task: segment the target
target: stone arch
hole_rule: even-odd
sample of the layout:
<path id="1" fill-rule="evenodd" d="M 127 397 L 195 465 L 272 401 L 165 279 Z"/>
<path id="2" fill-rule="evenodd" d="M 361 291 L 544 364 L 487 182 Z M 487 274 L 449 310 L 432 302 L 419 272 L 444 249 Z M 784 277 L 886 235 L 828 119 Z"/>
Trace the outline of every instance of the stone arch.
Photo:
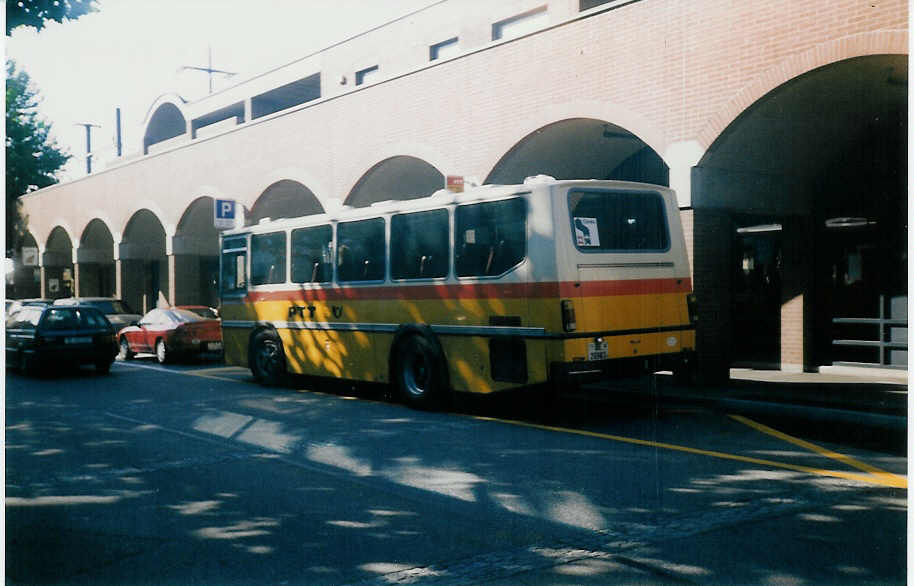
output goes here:
<path id="1" fill-rule="evenodd" d="M 706 312 L 722 316 L 713 329 L 700 323 L 698 345 L 714 361 L 732 365 L 762 365 L 790 370 L 813 369 L 837 363 L 867 363 L 893 367 L 902 358 L 890 349 L 881 355 L 876 350 L 832 344 L 833 339 L 858 338 L 866 332 L 847 332 L 834 318 L 900 316 L 907 302 L 907 55 L 885 50 L 897 42 L 891 33 L 854 36 L 850 41 L 831 43 L 787 60 L 748 86 L 725 111 L 726 128 L 710 123 L 702 140 L 711 141 L 697 166 L 692 169 L 695 243 L 695 288 Z"/>
<path id="2" fill-rule="evenodd" d="M 151 107 L 148 115 L 143 138 L 143 153 L 148 154 L 150 146 L 185 134 L 187 130 L 187 119 L 183 111 L 184 100 L 179 97 L 169 95 L 160 97 Z"/>
<path id="3" fill-rule="evenodd" d="M 669 170 L 660 153 L 626 128 L 602 119 L 575 117 L 554 121 L 525 135 L 501 156 L 486 178 L 485 183 L 513 184 L 522 182 L 527 175 L 546 174 L 561 179 L 619 179 L 669 185 Z"/>
<path id="4" fill-rule="evenodd" d="M 215 198 L 208 195 L 198 196 L 186 207 L 177 225 L 172 242 L 172 250 L 174 257 L 174 304 L 218 306 L 219 230 L 214 227 L 214 202 L 221 194 L 215 194 Z"/>
<path id="5" fill-rule="evenodd" d="M 119 257 L 122 268 L 122 297 L 127 304 L 139 312 L 144 313 L 156 307 L 161 296 L 167 296 L 169 291 L 169 282 L 167 232 L 158 214 L 148 208 L 141 208 L 131 215 L 123 231 L 123 238 L 119 245 Z"/>
<path id="6" fill-rule="evenodd" d="M 492 176 L 496 166 L 506 154 L 518 144 L 518 137 L 529 137 L 540 130 L 561 121 L 567 120 L 584 119 L 598 120 L 624 130 L 637 137 L 663 158 L 666 154 L 671 142 L 660 127 L 640 113 L 624 105 L 609 101 L 587 100 L 571 100 L 543 108 L 528 116 L 518 119 L 507 132 L 501 135 L 507 137 L 501 142 L 493 142 L 484 160 L 497 162 L 488 171 L 487 176 Z"/>
<path id="7" fill-rule="evenodd" d="M 855 57 L 875 55 L 908 55 L 908 31 L 900 30 L 884 30 L 861 33 L 851 36 L 826 42 L 791 56 L 760 74 L 731 98 L 723 108 L 718 109 L 715 115 L 707 121 L 697 135 L 698 141 L 705 149 L 709 148 L 737 117 L 775 88 L 806 73 L 827 65 Z"/>
<path id="8" fill-rule="evenodd" d="M 323 213 L 324 209 L 314 192 L 300 182 L 290 179 L 279 179 L 267 187 L 258 197 L 254 203 L 246 220 L 247 224 L 254 224 L 266 218 L 275 219 L 297 217 Z"/>
<path id="9" fill-rule="evenodd" d="M 378 201 L 415 199 L 425 197 L 444 187 L 445 179 L 443 174 L 439 169 L 422 159 L 409 155 L 397 155 L 385 159 L 375 164 L 359 178 L 345 199 L 345 204 L 357 207 L 364 207 Z"/>
<path id="10" fill-rule="evenodd" d="M 70 297 L 74 295 L 73 252 L 73 240 L 67 228 L 59 224 L 51 230 L 46 241 L 42 258 L 42 265 L 44 269 L 44 296 L 50 298 Z"/>
<path id="11" fill-rule="evenodd" d="M 42 287 L 41 271 L 39 267 L 39 261 L 41 248 L 32 232 L 26 231 L 23 235 L 20 245 L 20 249 L 16 251 L 18 255 L 17 261 L 14 265 L 15 274 L 13 286 L 8 288 L 9 298 L 21 299 L 28 298 L 38 298 L 43 296 Z M 24 249 L 28 249 L 28 254 L 25 254 Z"/>
<path id="12" fill-rule="evenodd" d="M 76 288 L 78 296 L 114 296 L 116 292 L 114 250 L 114 238 L 107 223 L 103 219 L 96 217 L 87 224 L 82 233 L 77 251 L 77 271 Z"/>

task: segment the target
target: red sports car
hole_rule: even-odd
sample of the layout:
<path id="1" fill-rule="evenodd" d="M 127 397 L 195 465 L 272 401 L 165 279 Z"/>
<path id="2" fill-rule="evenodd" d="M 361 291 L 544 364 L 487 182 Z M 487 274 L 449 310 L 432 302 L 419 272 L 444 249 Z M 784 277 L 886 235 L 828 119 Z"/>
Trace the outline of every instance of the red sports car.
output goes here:
<path id="1" fill-rule="evenodd" d="M 132 359 L 137 352 L 154 352 L 159 363 L 164 363 L 179 355 L 183 356 L 208 352 L 222 352 L 223 348 L 221 322 L 217 319 L 207 319 L 186 309 L 172 308 L 168 309 L 155 309 L 149 312 L 137 323 L 122 329 L 118 335 L 120 347 L 120 357 L 127 360 Z"/>

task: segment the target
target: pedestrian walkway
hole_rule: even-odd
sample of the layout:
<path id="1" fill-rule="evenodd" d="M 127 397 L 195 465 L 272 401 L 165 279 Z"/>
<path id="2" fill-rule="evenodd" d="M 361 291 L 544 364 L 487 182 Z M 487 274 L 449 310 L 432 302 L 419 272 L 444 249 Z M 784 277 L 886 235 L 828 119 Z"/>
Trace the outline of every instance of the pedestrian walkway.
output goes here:
<path id="1" fill-rule="evenodd" d="M 649 390 L 663 407 L 675 404 L 700 405 L 728 412 L 749 415 L 769 415 L 783 418 L 851 424 L 902 433 L 907 429 L 908 397 L 907 371 L 873 370 L 858 368 L 827 368 L 818 373 L 795 373 L 773 370 L 758 370 L 733 368 L 727 382 L 714 385 L 706 384 L 678 385 L 669 374 L 657 374 L 659 384 Z M 645 393 L 649 389 L 643 385 L 629 385 L 622 388 L 611 380 L 587 386 L 599 392 Z"/>

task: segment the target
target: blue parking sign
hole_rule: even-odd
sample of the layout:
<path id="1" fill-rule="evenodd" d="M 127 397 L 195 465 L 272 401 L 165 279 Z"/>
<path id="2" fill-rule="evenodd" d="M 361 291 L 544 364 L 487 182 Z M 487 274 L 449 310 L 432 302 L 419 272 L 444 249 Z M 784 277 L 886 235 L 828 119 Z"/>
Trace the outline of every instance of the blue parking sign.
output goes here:
<path id="1" fill-rule="evenodd" d="M 223 229 L 235 227 L 236 213 L 236 201 L 228 199 L 214 199 L 214 227 Z"/>

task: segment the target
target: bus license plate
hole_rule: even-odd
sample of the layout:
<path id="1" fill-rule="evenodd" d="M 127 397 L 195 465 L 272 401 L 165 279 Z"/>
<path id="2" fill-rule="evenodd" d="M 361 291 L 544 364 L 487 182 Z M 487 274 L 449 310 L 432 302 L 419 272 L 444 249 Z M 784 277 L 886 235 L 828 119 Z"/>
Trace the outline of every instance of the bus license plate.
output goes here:
<path id="1" fill-rule="evenodd" d="M 209 342 L 211 343 L 207 343 L 207 350 L 210 351 L 221 351 L 223 348 L 223 344 L 220 342 Z"/>
<path id="2" fill-rule="evenodd" d="M 88 344 L 92 342 L 92 338 L 90 337 L 78 336 L 80 337 L 66 337 L 64 340 L 65 344 Z"/>
<path id="3" fill-rule="evenodd" d="M 592 342 L 588 343 L 588 360 L 591 361 L 604 360 L 608 359 L 608 342 L 605 341 L 601 342 Z"/>

